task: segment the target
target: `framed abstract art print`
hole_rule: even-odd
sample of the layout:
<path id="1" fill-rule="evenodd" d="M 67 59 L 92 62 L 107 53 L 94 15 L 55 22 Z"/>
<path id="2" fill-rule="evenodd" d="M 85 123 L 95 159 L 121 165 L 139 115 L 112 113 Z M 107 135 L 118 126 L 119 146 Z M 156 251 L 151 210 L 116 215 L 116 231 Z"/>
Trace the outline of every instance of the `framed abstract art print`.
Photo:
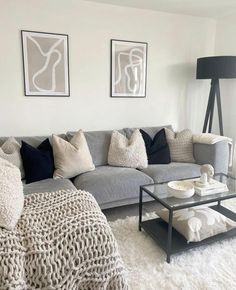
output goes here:
<path id="1" fill-rule="evenodd" d="M 147 67 L 147 48 L 148 44 L 144 42 L 128 41 L 112 39 L 111 42 L 111 97 L 134 98 L 141 98 L 146 96 L 146 89 Z"/>
<path id="2" fill-rule="evenodd" d="M 68 35 L 64 34 L 48 33 L 22 30 L 21 32 L 23 57 L 24 79 L 25 96 L 70 96 L 69 73 L 69 64 L 68 41 Z"/>

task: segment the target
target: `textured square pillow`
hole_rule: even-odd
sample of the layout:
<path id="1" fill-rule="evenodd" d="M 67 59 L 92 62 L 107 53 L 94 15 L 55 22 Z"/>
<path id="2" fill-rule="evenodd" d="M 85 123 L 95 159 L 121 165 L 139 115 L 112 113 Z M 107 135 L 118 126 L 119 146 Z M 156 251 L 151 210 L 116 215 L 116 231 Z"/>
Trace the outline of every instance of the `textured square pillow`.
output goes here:
<path id="1" fill-rule="evenodd" d="M 165 131 L 166 130 L 162 129 L 158 132 L 156 134 L 153 139 L 144 130 L 140 129 L 140 131 L 144 140 L 147 154 L 148 158 L 148 164 L 167 164 L 171 162 L 170 156 L 170 152 L 168 144 L 166 138 Z"/>
<path id="2" fill-rule="evenodd" d="M 50 144 L 49 139 L 45 139 L 36 149 L 32 146 L 23 141 L 22 140 L 22 145 L 21 150 L 20 150 L 24 166 L 26 183 L 29 183 L 39 181 L 45 179 L 52 178 L 53 176 L 54 168 L 53 155 L 52 148 Z"/>
<path id="3" fill-rule="evenodd" d="M 108 154 L 108 164 L 114 166 L 118 166 L 134 168 L 142 169 L 148 167 L 147 155 L 145 146 L 144 141 L 140 132 L 137 128 L 129 139 L 125 136 L 117 131 L 113 131 L 111 138 L 111 141 Z"/>
<path id="4" fill-rule="evenodd" d="M 54 178 L 72 178 L 79 174 L 94 170 L 95 168 L 83 131 L 79 130 L 71 139 L 69 142 L 55 135 L 53 135 L 52 139 L 54 159 L 55 165 Z"/>
<path id="5" fill-rule="evenodd" d="M 18 143 L 14 137 L 10 137 L 4 142 L 0 149 L 0 157 L 8 161 L 20 169 L 21 173 L 21 178 L 23 179 L 25 175 L 24 171 L 23 164 L 20 152 L 21 145 Z"/>
<path id="6" fill-rule="evenodd" d="M 187 129 L 184 130 L 180 132 L 176 132 L 176 133 L 171 130 L 167 128 L 165 128 L 165 130 L 167 142 L 169 146 L 171 158 L 172 163 L 173 162 L 179 162 L 194 163 L 195 161 L 193 155 L 193 136 L 191 130 Z"/>
<path id="7" fill-rule="evenodd" d="M 196 208 L 189 208 L 175 211 L 173 214 L 173 227 L 181 234 L 186 238 L 188 242 L 197 242 L 218 234 L 225 232 L 236 227 L 236 222 L 228 218 L 216 211 L 208 207 L 204 206 L 200 206 Z M 169 212 L 167 209 L 163 209 L 157 212 L 157 213 L 161 218 L 167 222 L 169 221 Z"/>
<path id="8" fill-rule="evenodd" d="M 0 158 L 0 226 L 8 230 L 13 230 L 15 227 L 21 215 L 23 209 L 24 203 L 24 199 L 23 188 L 21 180 L 21 174 L 19 169 L 11 163 L 4 159 Z"/>

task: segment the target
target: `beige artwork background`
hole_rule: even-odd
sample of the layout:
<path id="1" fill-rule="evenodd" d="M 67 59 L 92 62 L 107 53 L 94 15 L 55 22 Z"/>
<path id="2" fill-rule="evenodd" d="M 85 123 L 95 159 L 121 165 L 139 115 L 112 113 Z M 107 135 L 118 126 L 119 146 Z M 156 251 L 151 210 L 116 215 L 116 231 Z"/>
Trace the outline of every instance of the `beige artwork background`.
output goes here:
<path id="1" fill-rule="evenodd" d="M 145 96 L 146 68 L 146 45 L 133 42 L 113 41 L 113 70 L 112 68 L 113 75 L 113 95 L 116 96 Z"/>
<path id="2" fill-rule="evenodd" d="M 63 36 L 58 35 L 58 37 L 54 35 L 50 38 L 50 34 L 30 33 L 28 32 L 23 38 L 24 59 L 25 69 L 25 73 L 26 89 L 27 93 L 31 93 L 37 95 L 64 95 L 68 94 L 68 64 L 66 47 L 67 43 L 67 39 Z"/>

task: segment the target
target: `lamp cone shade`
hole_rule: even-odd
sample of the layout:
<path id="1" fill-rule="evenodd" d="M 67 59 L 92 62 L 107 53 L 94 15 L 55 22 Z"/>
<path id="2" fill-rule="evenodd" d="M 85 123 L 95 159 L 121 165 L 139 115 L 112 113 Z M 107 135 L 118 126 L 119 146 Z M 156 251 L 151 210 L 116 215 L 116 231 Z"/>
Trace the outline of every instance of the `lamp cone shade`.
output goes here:
<path id="1" fill-rule="evenodd" d="M 229 79 L 236 78 L 236 56 L 215 56 L 211 57 L 206 57 L 198 58 L 197 61 L 197 69 L 196 78 L 199 79 Z"/>

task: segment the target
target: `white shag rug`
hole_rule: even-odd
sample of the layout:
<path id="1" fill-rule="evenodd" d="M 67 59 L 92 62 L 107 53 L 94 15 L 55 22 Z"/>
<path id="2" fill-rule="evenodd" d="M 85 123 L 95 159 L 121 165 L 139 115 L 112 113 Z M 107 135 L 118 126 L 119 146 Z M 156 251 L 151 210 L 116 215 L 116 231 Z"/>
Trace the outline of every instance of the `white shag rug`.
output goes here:
<path id="1" fill-rule="evenodd" d="M 111 227 L 119 245 L 120 253 L 125 263 L 128 270 L 128 277 L 131 290 L 210 290 L 231 290 L 236 289 L 236 238 L 227 240 L 198 248 L 172 256 L 170 265 L 166 261 L 166 255 L 151 237 L 142 230 L 142 232 L 138 232 L 138 217 L 128 217 L 110 223 Z M 147 218 L 155 217 L 155 213 L 146 214 Z M 236 209 L 236 200 L 232 206 Z"/>

